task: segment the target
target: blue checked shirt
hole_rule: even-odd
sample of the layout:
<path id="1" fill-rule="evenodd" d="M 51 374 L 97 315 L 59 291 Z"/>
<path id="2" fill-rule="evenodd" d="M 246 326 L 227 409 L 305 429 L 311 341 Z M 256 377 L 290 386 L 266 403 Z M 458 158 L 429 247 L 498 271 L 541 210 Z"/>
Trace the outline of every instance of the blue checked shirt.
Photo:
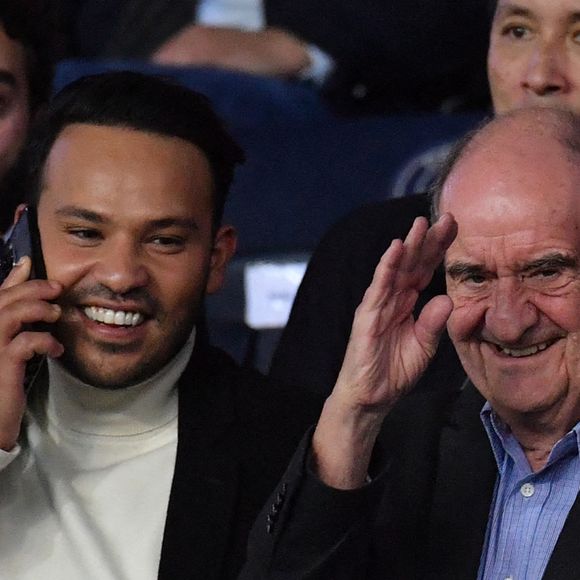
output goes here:
<path id="1" fill-rule="evenodd" d="M 579 457 L 580 423 L 554 446 L 546 464 L 540 472 L 533 473 L 522 449 L 510 430 L 493 412 L 487 402 L 481 413 L 481 418 L 490 440 L 499 471 L 496 483 L 478 576 L 478 580 L 537 580 L 541 579 L 568 514 L 580 489 L 580 461 Z"/>

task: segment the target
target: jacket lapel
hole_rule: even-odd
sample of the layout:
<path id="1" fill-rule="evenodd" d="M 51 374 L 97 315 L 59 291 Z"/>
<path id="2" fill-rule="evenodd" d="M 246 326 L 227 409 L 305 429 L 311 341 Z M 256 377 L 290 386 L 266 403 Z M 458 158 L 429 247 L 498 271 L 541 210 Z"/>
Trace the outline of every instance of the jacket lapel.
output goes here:
<path id="1" fill-rule="evenodd" d="M 209 580 L 222 577 L 222 569 L 230 536 L 227 532 L 234 516 L 238 484 L 238 451 L 234 420 L 234 403 L 226 373 L 219 372 L 208 360 L 208 354 L 202 347 L 196 348 L 187 369 L 180 381 L 179 390 L 179 411 L 177 456 L 166 522 L 159 573 L 159 578 L 163 580 Z"/>
<path id="2" fill-rule="evenodd" d="M 443 428 L 440 444 L 440 457 L 430 525 L 430 536 L 433 540 L 429 549 L 430 572 L 428 576 L 439 579 L 476 578 L 483 548 L 497 471 L 490 444 L 479 416 L 484 400 L 471 383 L 467 383 L 447 423 Z M 567 518 L 543 577 L 544 580 L 580 580 L 580 567 L 576 558 L 580 547 L 580 497 L 579 493 Z"/>
<path id="3" fill-rule="evenodd" d="M 484 400 L 472 384 L 467 381 L 441 433 L 438 464 L 430 522 L 429 577 L 441 579 L 448 578 L 476 578 L 485 538 L 490 506 L 497 474 L 497 470 L 490 444 L 479 416 Z"/>
<path id="4" fill-rule="evenodd" d="M 568 515 L 544 574 L 544 580 L 576 580 L 580 579 L 580 566 L 578 562 L 578 554 L 580 546 L 580 493 L 576 499 Z"/>

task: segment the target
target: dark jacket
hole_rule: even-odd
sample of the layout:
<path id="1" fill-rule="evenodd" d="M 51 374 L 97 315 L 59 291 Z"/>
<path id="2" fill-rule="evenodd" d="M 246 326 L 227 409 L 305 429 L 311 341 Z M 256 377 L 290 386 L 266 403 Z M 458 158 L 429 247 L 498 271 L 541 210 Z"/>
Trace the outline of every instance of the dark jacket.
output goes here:
<path id="1" fill-rule="evenodd" d="M 379 436 L 371 467 L 376 476 L 372 484 L 356 492 L 337 492 L 324 487 L 307 471 L 308 439 L 304 443 L 253 529 L 250 562 L 242 579 L 343 580 L 414 579 L 461 580 L 477 577 L 497 469 L 479 416 L 484 400 L 466 378 L 448 336 L 444 336 L 434 359 L 412 393 L 399 403 L 386 420 Z M 393 238 L 404 238 L 416 216 L 429 214 L 429 201 L 425 194 L 386 201 L 359 209 L 334 226 L 317 248 L 301 286 L 271 369 L 276 378 L 315 386 L 322 395 L 330 393 L 344 355 L 355 310 L 371 280 L 376 265 Z M 577 500 L 569 516 L 546 571 L 545 579 L 580 578 L 576 555 L 580 533 L 580 506 Z M 421 294 L 417 310 L 432 297 L 445 292 L 443 271 L 439 268 L 426 290 Z M 268 533 L 266 520 L 282 488 L 286 490 L 283 507 Z"/>
<path id="2" fill-rule="evenodd" d="M 178 447 L 162 549 L 159 578 L 163 580 L 222 580 L 235 578 L 244 559 L 248 531 L 259 510 L 280 477 L 306 428 L 314 422 L 319 412 L 319 407 L 313 398 L 294 389 L 288 389 L 271 384 L 256 372 L 240 369 L 224 352 L 198 344 L 179 384 Z"/>
<path id="3" fill-rule="evenodd" d="M 372 483 L 357 491 L 332 490 L 319 482 L 308 469 L 308 437 L 304 440 L 284 476 L 257 521 L 251 535 L 248 562 L 239 580 L 467 580 L 477 578 L 497 470 L 489 442 L 479 416 L 484 400 L 471 383 L 462 379 L 455 382 L 453 388 L 416 391 L 399 403 L 387 418 L 375 449 L 371 471 Z M 577 553 L 580 535 L 580 502 L 577 498 L 566 521 L 544 575 L 544 580 L 580 579 Z"/>

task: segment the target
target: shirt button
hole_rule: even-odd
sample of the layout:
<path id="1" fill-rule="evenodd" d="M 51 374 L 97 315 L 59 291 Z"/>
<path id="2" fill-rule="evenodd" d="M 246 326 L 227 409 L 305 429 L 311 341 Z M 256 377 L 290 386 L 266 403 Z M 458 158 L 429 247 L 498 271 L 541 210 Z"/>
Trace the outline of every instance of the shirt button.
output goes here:
<path id="1" fill-rule="evenodd" d="M 526 483 L 521 486 L 520 491 L 523 496 L 527 498 L 532 497 L 535 492 L 535 488 L 533 484 L 531 483 Z"/>

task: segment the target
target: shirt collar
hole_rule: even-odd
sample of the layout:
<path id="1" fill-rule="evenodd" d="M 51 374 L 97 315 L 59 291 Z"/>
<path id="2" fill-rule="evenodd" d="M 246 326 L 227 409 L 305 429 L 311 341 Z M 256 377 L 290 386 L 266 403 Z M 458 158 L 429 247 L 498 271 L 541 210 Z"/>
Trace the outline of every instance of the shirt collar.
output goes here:
<path id="1" fill-rule="evenodd" d="M 486 401 L 480 413 L 481 420 L 487 433 L 498 468 L 501 473 L 507 454 L 517 462 L 519 454 L 523 454 L 521 447 L 512 433 L 509 427 L 494 411 L 489 402 Z M 552 449 L 545 467 L 570 454 L 580 455 L 580 421 L 565 436 L 556 443 Z"/>

